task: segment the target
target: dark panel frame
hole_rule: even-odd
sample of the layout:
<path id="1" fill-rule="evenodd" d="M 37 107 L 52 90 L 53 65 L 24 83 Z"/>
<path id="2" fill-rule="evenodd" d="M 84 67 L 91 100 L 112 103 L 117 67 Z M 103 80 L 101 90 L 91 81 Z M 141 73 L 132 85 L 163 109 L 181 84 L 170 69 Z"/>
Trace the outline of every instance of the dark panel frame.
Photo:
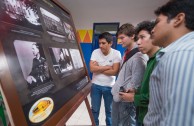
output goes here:
<path id="1" fill-rule="evenodd" d="M 6 59 L 6 57 L 2 43 L 2 38 L 0 38 L 0 59 L 1 63 L 0 70 L 0 88 L 4 101 L 11 125 L 20 126 L 26 126 L 28 125 L 24 114 L 23 111 L 16 88 L 14 84 L 14 80 L 11 75 L 10 68 Z M 91 84 L 87 71 L 85 61 L 84 63 L 84 67 L 86 71 L 87 76 L 89 80 L 88 84 L 84 87 L 74 96 L 69 100 L 68 100 L 64 106 L 63 106 L 56 112 L 44 122 L 43 126 L 61 126 L 65 125 L 66 122 L 83 101 L 85 101 L 92 123 L 92 125 L 95 125 L 93 117 L 91 112 L 89 103 L 87 97 L 87 96 L 90 92 Z M 70 14 L 72 24 L 74 32 L 75 34 L 75 27 L 70 12 L 62 5 L 56 0 L 52 0 L 53 4 L 54 3 L 64 11 Z M 82 60 L 84 60 L 80 45 L 77 43 L 78 44 L 78 48 L 81 53 Z"/>

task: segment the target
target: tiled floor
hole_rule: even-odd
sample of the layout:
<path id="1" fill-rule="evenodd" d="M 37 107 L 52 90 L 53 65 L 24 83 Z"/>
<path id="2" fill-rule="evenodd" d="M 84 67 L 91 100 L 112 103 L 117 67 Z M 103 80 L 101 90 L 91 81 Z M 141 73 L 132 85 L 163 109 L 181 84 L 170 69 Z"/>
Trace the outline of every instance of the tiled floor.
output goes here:
<path id="1" fill-rule="evenodd" d="M 70 118 L 67 122 L 66 125 L 69 126 L 85 126 L 90 125 L 92 124 L 87 110 L 85 102 L 82 102 L 80 106 L 78 108 Z M 101 108 L 99 118 L 99 122 L 100 126 L 104 126 L 106 125 L 105 122 L 105 115 L 104 104 L 103 99 L 101 103 Z M 91 103 L 91 99 L 89 95 L 88 96 L 89 103 Z M 91 107 L 91 104 L 90 105 Z"/>

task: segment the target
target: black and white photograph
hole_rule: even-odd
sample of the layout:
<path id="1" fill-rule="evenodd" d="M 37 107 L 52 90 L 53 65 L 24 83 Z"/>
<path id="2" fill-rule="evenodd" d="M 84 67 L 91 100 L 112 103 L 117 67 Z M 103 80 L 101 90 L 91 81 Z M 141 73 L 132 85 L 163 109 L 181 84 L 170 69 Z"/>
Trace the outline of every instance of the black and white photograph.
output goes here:
<path id="1" fill-rule="evenodd" d="M 63 23 L 65 31 L 69 40 L 75 40 L 75 33 L 74 35 L 73 27 L 69 24 L 65 22 Z"/>
<path id="2" fill-rule="evenodd" d="M 72 61 L 70 56 L 68 50 L 64 48 L 49 48 L 50 53 L 52 58 L 53 64 L 54 69 L 56 74 L 59 74 L 64 73 L 73 69 Z"/>
<path id="3" fill-rule="evenodd" d="M 80 52 L 78 49 L 68 49 L 70 50 L 70 54 L 72 58 L 73 64 L 75 69 L 83 68 L 84 67 Z"/>
<path id="4" fill-rule="evenodd" d="M 42 12 L 44 22 L 47 29 L 48 34 L 55 37 L 55 39 L 56 41 L 59 40 L 59 42 L 63 42 L 65 41 L 60 39 L 64 39 L 66 38 L 64 34 L 65 34 L 64 30 L 62 26 L 62 22 L 61 22 L 60 18 L 48 11 L 42 8 L 40 8 L 41 14 Z M 58 38 L 57 40 L 56 39 L 57 38 Z"/>
<path id="5" fill-rule="evenodd" d="M 30 0 L 1 0 L 0 3 L 0 20 L 4 22 L 8 23 L 25 27 L 36 30 L 40 31 L 44 30 L 42 28 L 42 24 L 41 24 L 39 15 L 38 14 L 37 6 Z"/>
<path id="6" fill-rule="evenodd" d="M 59 115 L 60 112 L 70 108 L 66 108 L 66 104 L 76 104 L 78 98 L 87 95 L 81 91 L 89 90 L 89 86 L 83 89 L 86 84 L 88 84 L 88 77 L 86 68 L 84 66 L 81 56 L 78 43 L 76 41 L 73 22 L 70 13 L 60 6 L 59 6 L 57 2 L 52 0 L 0 0 L 0 50 L 2 61 L 1 66 L 3 74 L 1 80 L 2 91 L 5 95 L 6 103 L 9 109 L 10 117 L 12 124 L 26 126 L 24 125 L 33 126 L 37 126 L 48 125 L 51 121 L 51 125 L 57 125 L 57 122 L 52 122 L 56 118 L 60 119 L 63 115 Z"/>
<path id="7" fill-rule="evenodd" d="M 34 90 L 32 89 L 39 87 L 39 88 L 43 87 L 40 85 L 46 86 L 48 82 L 52 82 L 53 78 L 52 80 L 46 59 L 41 44 L 40 44 L 36 42 L 31 42 L 27 41 L 15 40 L 14 42 L 14 46 L 16 51 L 19 62 L 22 70 L 23 76 L 26 81 L 27 86 L 29 90 Z"/>

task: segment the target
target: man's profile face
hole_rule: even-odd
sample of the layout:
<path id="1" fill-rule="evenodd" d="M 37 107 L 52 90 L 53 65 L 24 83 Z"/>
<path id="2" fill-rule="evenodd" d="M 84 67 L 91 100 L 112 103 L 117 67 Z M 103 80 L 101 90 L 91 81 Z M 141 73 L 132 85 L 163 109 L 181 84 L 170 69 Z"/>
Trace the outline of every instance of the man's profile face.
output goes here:
<path id="1" fill-rule="evenodd" d="M 32 47 L 32 52 L 34 56 L 37 56 L 39 54 L 39 50 L 36 45 L 33 44 Z"/>
<path id="2" fill-rule="evenodd" d="M 108 54 L 111 47 L 112 43 L 109 43 L 105 40 L 107 39 L 101 38 L 103 39 L 99 39 L 99 46 L 103 54 L 106 55 Z"/>
<path id="3" fill-rule="evenodd" d="M 168 17 L 162 14 L 160 14 L 157 18 L 155 24 L 155 26 L 152 31 L 152 36 L 153 42 L 152 40 L 153 45 L 159 46 L 161 47 L 165 47 L 167 46 L 167 42 L 168 44 L 171 37 L 173 29 L 173 25 L 172 21 L 168 21 Z"/>
<path id="4" fill-rule="evenodd" d="M 64 59 L 64 55 L 62 51 L 60 51 L 60 56 L 59 54 L 60 58 L 61 59 L 63 60 Z"/>
<path id="5" fill-rule="evenodd" d="M 122 46 L 122 47 L 127 48 L 131 46 L 134 41 L 134 37 L 132 36 L 130 37 L 124 34 L 119 34 L 118 37 L 118 39 L 120 39 Z"/>

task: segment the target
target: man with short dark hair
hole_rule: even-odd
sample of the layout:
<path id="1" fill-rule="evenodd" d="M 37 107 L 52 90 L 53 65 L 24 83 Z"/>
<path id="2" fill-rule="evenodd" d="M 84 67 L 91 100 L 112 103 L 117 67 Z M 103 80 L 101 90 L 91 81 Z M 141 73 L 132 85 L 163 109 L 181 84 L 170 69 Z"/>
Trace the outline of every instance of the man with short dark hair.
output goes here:
<path id="1" fill-rule="evenodd" d="M 153 44 L 164 48 L 159 51 L 156 57 L 158 62 L 151 76 L 150 81 L 150 100 L 148 108 L 148 112 L 144 119 L 144 125 L 147 126 L 194 126 L 194 31 L 194 4 L 183 1 L 176 1 L 172 2 L 169 2 L 156 10 L 155 13 L 157 16 L 154 29 L 152 31 Z"/>
<path id="2" fill-rule="evenodd" d="M 95 122 L 97 126 L 99 125 L 99 118 L 98 120 L 100 110 L 102 95 L 104 99 L 105 110 L 106 116 L 106 125 L 108 126 L 112 126 L 111 114 L 112 108 L 112 101 L 113 97 L 111 93 L 112 86 L 114 85 L 117 73 L 118 73 L 121 59 L 121 55 L 119 51 L 116 50 L 111 48 L 112 43 L 113 41 L 113 37 L 110 33 L 106 32 L 105 32 L 99 35 L 99 49 L 94 50 L 91 57 L 90 64 L 90 70 L 93 74 L 92 79 L 91 98 L 91 102 L 93 117 L 94 115 Z"/>
<path id="3" fill-rule="evenodd" d="M 40 44 L 38 43 L 33 43 L 32 46 L 32 52 L 34 56 L 32 66 L 31 71 L 26 80 L 27 80 L 29 89 L 31 89 L 46 82 L 50 80 L 50 74 L 48 68 L 48 66 L 46 62 L 42 48 L 40 48 Z"/>

